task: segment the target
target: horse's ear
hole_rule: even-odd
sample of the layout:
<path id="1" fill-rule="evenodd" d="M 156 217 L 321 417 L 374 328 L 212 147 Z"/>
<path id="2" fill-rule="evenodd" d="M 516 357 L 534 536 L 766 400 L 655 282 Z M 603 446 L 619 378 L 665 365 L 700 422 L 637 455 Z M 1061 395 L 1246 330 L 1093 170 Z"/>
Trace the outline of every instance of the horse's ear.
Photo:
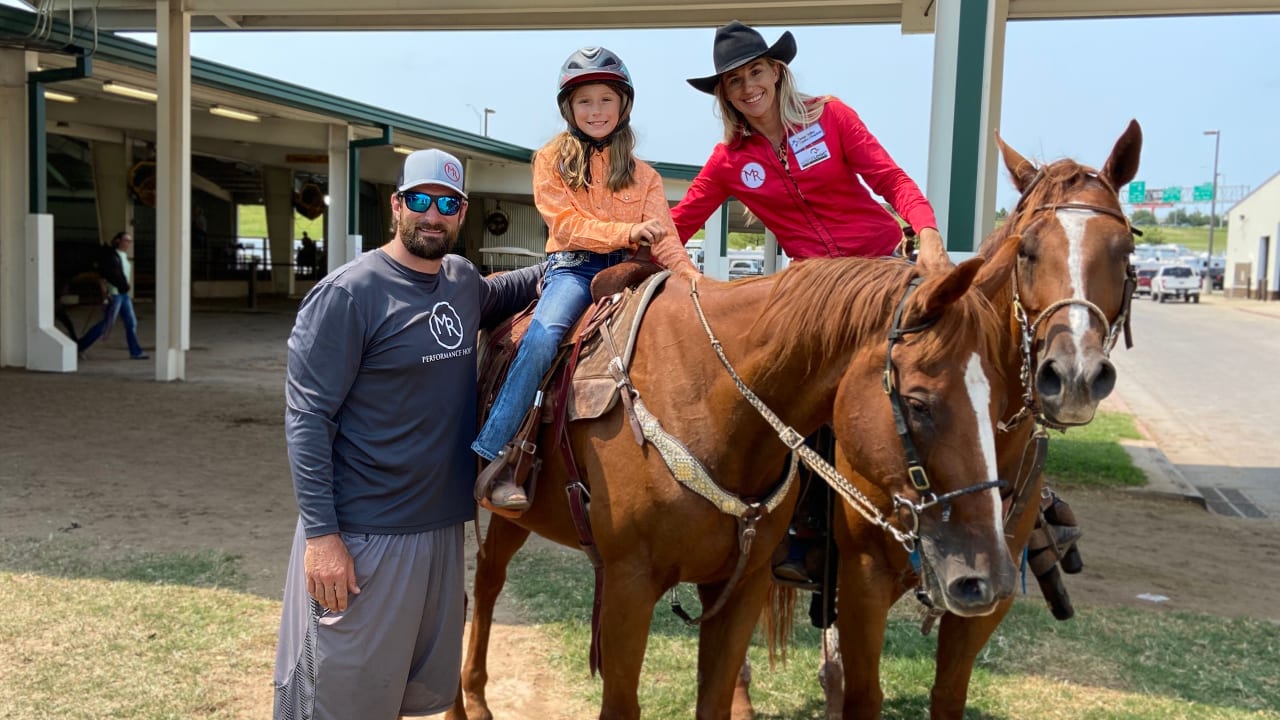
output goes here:
<path id="1" fill-rule="evenodd" d="M 925 322 L 939 317 L 945 309 L 963 296 L 970 288 L 976 275 L 986 261 L 983 257 L 977 256 L 961 262 L 948 272 L 929 276 L 917 291 L 920 295 L 921 316 L 913 322 Z"/>
<path id="2" fill-rule="evenodd" d="M 1012 181 L 1019 193 L 1025 192 L 1037 173 L 1037 167 L 1005 143 L 996 130 L 996 141 L 1001 153 L 1004 162 L 1011 176 Z"/>
<path id="3" fill-rule="evenodd" d="M 1140 126 L 1136 119 L 1132 119 L 1124 132 L 1116 143 L 1110 155 L 1103 166 L 1101 174 L 1117 189 L 1130 182 L 1137 174 L 1142 143 L 1142 134 Z"/>
<path id="4" fill-rule="evenodd" d="M 1012 235 L 1003 241 L 1001 245 L 991 257 L 986 262 L 973 280 L 973 286 L 989 299 L 994 299 L 1007 285 L 1010 281 L 1017 261 L 1017 256 L 1021 243 L 1021 235 Z"/>

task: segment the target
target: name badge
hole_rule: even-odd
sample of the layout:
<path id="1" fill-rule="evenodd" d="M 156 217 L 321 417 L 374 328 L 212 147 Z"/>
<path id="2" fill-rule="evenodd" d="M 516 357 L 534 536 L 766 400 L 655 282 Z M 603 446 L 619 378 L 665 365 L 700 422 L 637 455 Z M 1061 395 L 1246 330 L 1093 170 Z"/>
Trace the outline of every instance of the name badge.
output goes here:
<path id="1" fill-rule="evenodd" d="M 788 141 L 790 145 L 792 152 L 798 155 L 802 149 L 820 139 L 824 136 L 825 132 L 820 124 L 815 123 L 803 129 L 789 137 Z"/>
<path id="2" fill-rule="evenodd" d="M 805 170 L 814 165 L 829 159 L 831 155 L 827 145 L 824 141 L 795 153 L 801 170 Z"/>

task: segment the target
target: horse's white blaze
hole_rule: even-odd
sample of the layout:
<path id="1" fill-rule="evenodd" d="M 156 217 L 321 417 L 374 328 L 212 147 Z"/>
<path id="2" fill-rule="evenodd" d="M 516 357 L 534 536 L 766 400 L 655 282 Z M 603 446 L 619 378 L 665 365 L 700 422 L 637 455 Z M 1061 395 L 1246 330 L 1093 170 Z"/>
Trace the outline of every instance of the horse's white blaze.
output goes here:
<path id="1" fill-rule="evenodd" d="M 1056 212 L 1057 219 L 1068 239 L 1069 246 L 1068 263 L 1069 276 L 1074 299 L 1085 299 L 1084 276 L 1084 251 L 1083 246 L 1086 225 L 1094 215 L 1093 211 L 1076 209 L 1063 209 Z M 1090 324 L 1090 314 L 1082 305 L 1072 305 L 1068 309 L 1072 337 L 1075 347 L 1075 359 L 1079 372 L 1084 373 L 1083 362 L 1084 357 L 1083 340 Z"/>
<path id="2" fill-rule="evenodd" d="M 965 383 L 974 413 L 982 456 L 984 463 L 983 473 L 985 480 L 996 479 L 997 467 L 992 418 L 990 412 L 991 393 L 989 381 L 984 371 L 981 359 L 977 353 L 973 353 L 967 364 L 965 374 Z M 998 535 L 1003 533 L 1000 495 L 997 487 L 987 491 L 992 501 L 994 526 Z"/>

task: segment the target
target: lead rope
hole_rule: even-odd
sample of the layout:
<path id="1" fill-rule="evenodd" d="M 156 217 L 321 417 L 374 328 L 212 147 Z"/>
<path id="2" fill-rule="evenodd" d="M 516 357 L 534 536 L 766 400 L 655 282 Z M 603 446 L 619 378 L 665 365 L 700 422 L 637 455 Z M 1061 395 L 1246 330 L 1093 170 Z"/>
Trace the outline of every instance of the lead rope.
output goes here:
<path id="1" fill-rule="evenodd" d="M 702 308 L 697 286 L 697 277 L 691 281 L 691 296 L 700 321 L 718 357 L 740 392 L 749 403 L 773 429 L 781 441 L 797 455 L 801 461 L 841 495 L 866 520 L 890 535 L 909 553 L 914 552 L 916 536 L 912 533 L 905 533 L 890 523 L 876 505 L 816 452 L 804 444 L 805 437 L 782 421 L 745 383 L 736 372 L 723 352 L 722 345 L 710 327 Z"/>

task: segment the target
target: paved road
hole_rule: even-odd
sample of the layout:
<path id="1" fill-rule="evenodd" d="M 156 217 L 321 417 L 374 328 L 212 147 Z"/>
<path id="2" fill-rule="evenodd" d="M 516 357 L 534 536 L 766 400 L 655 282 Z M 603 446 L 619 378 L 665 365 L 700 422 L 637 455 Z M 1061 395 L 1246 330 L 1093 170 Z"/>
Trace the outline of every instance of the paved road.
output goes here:
<path id="1" fill-rule="evenodd" d="M 1111 355 L 1119 374 L 1117 393 L 1147 429 L 1172 464 L 1190 484 L 1200 489 L 1211 505 L 1225 501 L 1242 515 L 1280 516 L 1280 304 L 1228 299 L 1214 296 L 1196 304 L 1172 303 L 1162 304 L 1136 298 L 1133 309 L 1134 348 L 1124 351 L 1122 343 Z"/>

